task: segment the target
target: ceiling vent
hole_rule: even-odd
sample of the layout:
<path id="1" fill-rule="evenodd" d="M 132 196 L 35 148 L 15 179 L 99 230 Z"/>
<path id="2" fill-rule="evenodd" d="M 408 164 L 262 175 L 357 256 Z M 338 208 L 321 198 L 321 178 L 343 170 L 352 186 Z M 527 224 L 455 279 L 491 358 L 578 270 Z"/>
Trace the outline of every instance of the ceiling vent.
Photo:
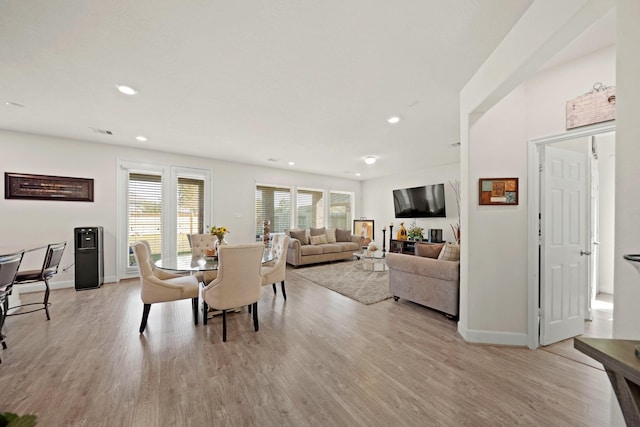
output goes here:
<path id="1" fill-rule="evenodd" d="M 113 133 L 111 131 L 102 129 L 96 128 L 91 127 L 92 130 L 96 133 L 102 134 L 105 135 L 113 135 Z"/>

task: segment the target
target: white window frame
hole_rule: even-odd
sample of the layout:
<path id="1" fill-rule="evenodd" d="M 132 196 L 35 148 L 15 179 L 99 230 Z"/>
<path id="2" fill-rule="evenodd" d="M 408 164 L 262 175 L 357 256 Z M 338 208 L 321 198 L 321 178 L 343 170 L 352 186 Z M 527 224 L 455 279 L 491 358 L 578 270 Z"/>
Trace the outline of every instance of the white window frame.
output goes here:
<path id="1" fill-rule="evenodd" d="M 163 201 L 162 212 L 163 235 L 162 240 L 162 255 L 169 257 L 177 255 L 177 183 L 178 177 L 204 179 L 204 219 L 205 229 L 211 222 L 211 170 L 206 169 L 167 165 L 168 164 L 138 162 L 118 159 L 117 168 L 116 227 L 117 231 L 116 242 L 116 270 L 117 280 L 138 276 L 138 266 L 130 267 L 127 261 L 129 252 L 128 233 L 128 173 L 155 174 L 161 176 L 162 186 L 162 197 Z"/>

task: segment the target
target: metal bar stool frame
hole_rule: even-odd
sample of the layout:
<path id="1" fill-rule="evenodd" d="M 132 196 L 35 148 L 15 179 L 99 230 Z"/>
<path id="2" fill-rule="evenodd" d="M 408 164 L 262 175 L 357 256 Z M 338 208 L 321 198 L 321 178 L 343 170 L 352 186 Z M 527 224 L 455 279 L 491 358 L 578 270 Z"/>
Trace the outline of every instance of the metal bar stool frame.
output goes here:
<path id="1" fill-rule="evenodd" d="M 9 310 L 22 307 L 34 305 L 43 305 L 43 307 L 27 311 L 8 314 L 6 316 L 12 316 L 26 314 L 45 309 L 47 320 L 50 320 L 49 306 L 52 304 L 49 301 L 50 289 L 48 280 L 58 272 L 58 268 L 62 258 L 66 246 L 66 242 L 54 243 L 48 245 L 42 269 L 38 270 L 18 271 L 14 283 L 16 285 L 39 282 L 45 282 L 45 293 L 43 302 L 23 304 L 8 308 Z"/>
<path id="2" fill-rule="evenodd" d="M 0 255 L 0 342 L 3 349 L 7 348 L 4 335 L 2 332 L 8 309 L 8 296 L 10 293 L 24 255 L 24 250 L 10 254 Z M 1 358 L 0 363 L 2 363 Z"/>

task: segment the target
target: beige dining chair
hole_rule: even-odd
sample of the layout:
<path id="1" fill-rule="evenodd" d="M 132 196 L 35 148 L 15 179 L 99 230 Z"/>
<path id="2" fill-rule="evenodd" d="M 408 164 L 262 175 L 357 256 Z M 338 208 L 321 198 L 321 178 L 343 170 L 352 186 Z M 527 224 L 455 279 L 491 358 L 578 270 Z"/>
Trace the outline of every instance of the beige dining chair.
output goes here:
<path id="1" fill-rule="evenodd" d="M 25 314 L 41 310 L 45 310 L 47 320 L 50 320 L 49 306 L 50 306 L 49 300 L 50 292 L 49 280 L 57 273 L 66 246 L 66 242 L 48 244 L 43 264 L 41 269 L 31 270 L 19 271 L 14 282 L 14 286 L 18 286 L 22 284 L 44 282 L 45 286 L 45 290 L 43 302 L 23 304 L 9 308 L 10 310 L 15 308 L 34 305 L 42 305 L 42 307 L 27 311 L 13 313 L 8 316 Z"/>
<path id="2" fill-rule="evenodd" d="M 274 259 L 270 265 L 263 266 L 261 269 L 262 281 L 263 286 L 271 284 L 273 288 L 274 294 L 276 294 L 276 283 L 281 281 L 281 288 L 284 300 L 286 300 L 285 280 L 286 270 L 286 255 L 289 243 L 290 237 L 285 234 L 274 235 L 272 243 L 272 252 Z"/>
<path id="3" fill-rule="evenodd" d="M 253 320 L 255 331 L 259 331 L 257 305 L 260 295 L 262 280 L 260 273 L 261 265 L 264 249 L 263 243 L 255 243 L 253 244 L 227 245 L 218 248 L 218 273 L 217 278 L 206 286 L 203 291 L 203 312 L 204 316 L 203 323 L 207 325 L 208 306 L 222 311 L 223 327 L 223 342 L 226 342 L 226 311 L 237 307 L 252 306 Z"/>
<path id="4" fill-rule="evenodd" d="M 206 250 L 214 250 L 214 244 L 217 239 L 216 235 L 208 234 L 189 234 L 189 238 L 191 245 L 192 256 L 197 257 L 201 257 L 206 256 Z M 211 269 L 210 271 L 198 272 L 196 276 L 200 282 L 207 284 L 214 280 L 217 276 L 217 271 Z"/>
<path id="5" fill-rule="evenodd" d="M 141 298 L 143 302 L 143 314 L 139 332 L 143 333 L 145 329 L 151 306 L 151 304 L 156 303 L 188 299 L 192 299 L 192 308 L 194 319 L 194 324 L 198 325 L 199 282 L 195 276 L 188 276 L 173 274 L 160 269 L 155 266 L 151 257 L 151 252 L 149 243 L 145 240 L 136 242 L 131 245 L 139 268 L 141 289 Z"/>

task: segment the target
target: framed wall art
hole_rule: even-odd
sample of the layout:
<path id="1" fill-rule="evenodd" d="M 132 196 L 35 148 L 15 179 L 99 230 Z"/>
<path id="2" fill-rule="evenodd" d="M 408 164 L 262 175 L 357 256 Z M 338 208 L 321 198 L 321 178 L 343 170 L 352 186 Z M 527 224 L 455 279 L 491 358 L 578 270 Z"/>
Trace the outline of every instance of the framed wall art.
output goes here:
<path id="1" fill-rule="evenodd" d="M 479 178 L 479 205 L 518 205 L 518 178 Z"/>
<path id="2" fill-rule="evenodd" d="M 5 172 L 5 199 L 57 200 L 64 201 L 82 201 L 93 202 L 94 196 L 94 179 L 25 174 Z"/>
<path id="3" fill-rule="evenodd" d="M 360 219 L 358 220 L 354 220 L 353 230 L 353 234 L 362 236 L 362 237 L 370 239 L 371 241 L 374 240 L 374 220 L 364 219 Z"/>

